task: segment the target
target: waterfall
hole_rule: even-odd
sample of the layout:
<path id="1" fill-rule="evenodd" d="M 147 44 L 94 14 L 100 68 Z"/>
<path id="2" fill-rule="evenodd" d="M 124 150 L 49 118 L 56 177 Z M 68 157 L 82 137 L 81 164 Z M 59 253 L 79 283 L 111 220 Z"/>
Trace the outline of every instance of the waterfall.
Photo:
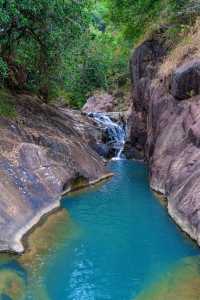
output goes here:
<path id="1" fill-rule="evenodd" d="M 111 148 L 114 150 L 114 155 L 113 160 L 118 160 L 123 159 L 123 152 L 125 143 L 126 135 L 126 130 L 123 122 L 119 123 L 113 121 L 109 116 L 104 113 L 96 112 L 98 113 L 89 113 L 88 116 L 94 119 L 98 125 L 100 125 L 104 132 L 107 137 L 107 141 L 106 144 Z"/>

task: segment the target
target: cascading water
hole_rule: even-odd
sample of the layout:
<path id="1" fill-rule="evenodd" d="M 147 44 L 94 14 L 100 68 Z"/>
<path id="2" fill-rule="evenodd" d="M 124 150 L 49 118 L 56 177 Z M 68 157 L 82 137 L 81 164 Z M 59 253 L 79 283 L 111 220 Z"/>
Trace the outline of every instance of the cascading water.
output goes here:
<path id="1" fill-rule="evenodd" d="M 126 130 L 125 125 L 123 122 L 119 123 L 113 121 L 109 116 L 104 113 L 97 112 L 95 113 L 89 113 L 88 116 L 94 119 L 102 128 L 107 137 L 107 142 L 108 146 L 114 150 L 114 155 L 113 160 L 118 160 L 123 159 L 123 153 L 126 137 Z"/>

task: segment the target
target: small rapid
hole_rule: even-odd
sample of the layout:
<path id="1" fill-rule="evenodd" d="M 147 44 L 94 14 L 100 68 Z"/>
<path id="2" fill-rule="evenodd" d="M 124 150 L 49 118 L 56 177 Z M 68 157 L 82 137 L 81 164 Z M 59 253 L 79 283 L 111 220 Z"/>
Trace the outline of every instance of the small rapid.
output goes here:
<path id="1" fill-rule="evenodd" d="M 123 152 L 126 139 L 126 126 L 124 122 L 122 120 L 118 122 L 112 120 L 110 116 L 109 116 L 104 113 L 97 112 L 95 113 L 89 113 L 88 116 L 94 119 L 97 124 L 101 127 L 104 133 L 107 137 L 107 145 L 114 150 L 114 155 L 112 159 L 113 160 L 120 160 L 124 158 Z"/>

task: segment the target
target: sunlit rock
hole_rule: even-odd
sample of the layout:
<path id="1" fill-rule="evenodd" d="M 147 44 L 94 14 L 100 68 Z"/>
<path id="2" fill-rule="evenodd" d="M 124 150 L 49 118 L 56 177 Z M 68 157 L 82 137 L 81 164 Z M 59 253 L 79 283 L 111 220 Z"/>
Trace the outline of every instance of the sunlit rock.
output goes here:
<path id="1" fill-rule="evenodd" d="M 0 192 L 0 251 L 5 251 L 23 252 L 24 248 L 21 242 L 23 235 L 39 221 L 41 217 L 60 205 L 59 199 L 64 190 L 70 190 L 74 182 L 81 178 L 89 185 L 91 181 L 98 180 L 107 173 L 104 163 L 94 149 L 100 133 L 98 128 L 88 117 L 77 112 L 44 104 L 39 99 L 26 95 L 21 96 L 11 97 L 16 107 L 16 119 L 11 119 L 0 118 Z"/>

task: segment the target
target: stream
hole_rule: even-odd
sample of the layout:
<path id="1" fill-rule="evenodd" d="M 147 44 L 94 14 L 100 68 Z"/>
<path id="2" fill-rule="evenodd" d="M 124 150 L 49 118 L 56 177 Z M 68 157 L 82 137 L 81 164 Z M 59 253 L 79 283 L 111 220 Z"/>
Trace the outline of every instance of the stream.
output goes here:
<path id="1" fill-rule="evenodd" d="M 111 180 L 103 184 L 66 196 L 62 202 L 62 209 L 53 215 L 30 235 L 28 251 L 20 257 L 0 255 L 0 299 L 5 300 L 90 300 L 132 300 L 139 299 L 152 300 L 177 299 L 186 300 L 200 299 L 195 296 L 187 298 L 178 298 L 176 291 L 180 284 L 180 275 L 183 276 L 182 268 L 187 271 L 187 277 L 183 279 L 192 286 L 191 290 L 194 294 L 194 286 L 200 286 L 199 248 L 181 232 L 168 215 L 166 209 L 153 194 L 149 188 L 147 170 L 145 166 L 137 162 L 123 160 L 110 162 L 109 169 L 116 174 Z M 174 279 L 178 278 L 174 290 L 176 296 L 165 297 Z M 152 296 L 152 286 L 154 290 L 164 291 L 164 296 Z M 165 279 L 163 288 L 162 275 Z M 159 281 L 162 288 L 159 288 Z"/>

